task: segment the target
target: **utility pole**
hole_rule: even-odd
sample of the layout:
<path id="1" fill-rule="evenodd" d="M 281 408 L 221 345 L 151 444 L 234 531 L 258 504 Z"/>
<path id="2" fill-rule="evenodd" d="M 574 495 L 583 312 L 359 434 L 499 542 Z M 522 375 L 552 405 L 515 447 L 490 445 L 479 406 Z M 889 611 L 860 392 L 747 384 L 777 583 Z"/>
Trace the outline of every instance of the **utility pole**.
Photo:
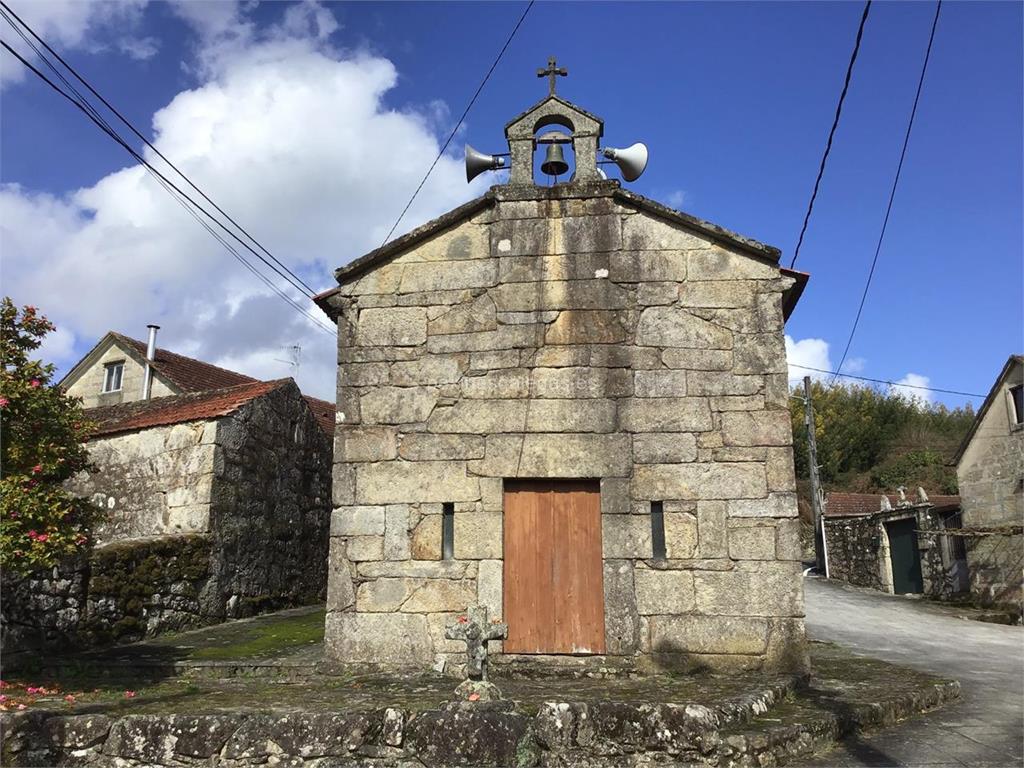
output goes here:
<path id="1" fill-rule="evenodd" d="M 804 387 L 805 423 L 807 430 L 809 462 L 809 470 L 814 518 L 816 567 L 819 572 L 826 575 L 822 516 L 823 512 L 823 495 L 820 483 L 818 462 L 810 376 L 805 376 L 803 380 Z"/>

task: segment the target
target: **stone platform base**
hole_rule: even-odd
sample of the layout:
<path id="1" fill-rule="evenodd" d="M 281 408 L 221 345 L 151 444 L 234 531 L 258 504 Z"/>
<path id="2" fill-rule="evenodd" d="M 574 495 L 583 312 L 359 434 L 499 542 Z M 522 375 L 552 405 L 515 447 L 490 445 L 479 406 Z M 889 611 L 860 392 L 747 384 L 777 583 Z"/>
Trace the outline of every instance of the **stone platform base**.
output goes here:
<path id="1" fill-rule="evenodd" d="M 125 714 L 123 709 L 76 714 L 40 710 L 1 714 L 3 766 L 162 766 L 166 768 L 214 764 L 231 768 L 260 765 L 375 766 L 399 768 L 430 766 L 582 766 L 597 767 L 679 765 L 717 767 L 777 765 L 827 749 L 850 733 L 885 726 L 958 697 L 960 685 L 880 662 L 857 658 L 831 646 L 820 646 L 814 654 L 817 676 L 808 681 L 779 677 L 736 697 L 677 702 L 560 700 L 557 681 L 551 680 L 551 700 L 539 704 L 510 701 L 441 703 L 415 710 L 406 702 L 342 712 L 302 711 L 259 713 L 240 708 L 199 714 L 164 712 Z M 282 702 L 290 694 L 281 686 Z"/>

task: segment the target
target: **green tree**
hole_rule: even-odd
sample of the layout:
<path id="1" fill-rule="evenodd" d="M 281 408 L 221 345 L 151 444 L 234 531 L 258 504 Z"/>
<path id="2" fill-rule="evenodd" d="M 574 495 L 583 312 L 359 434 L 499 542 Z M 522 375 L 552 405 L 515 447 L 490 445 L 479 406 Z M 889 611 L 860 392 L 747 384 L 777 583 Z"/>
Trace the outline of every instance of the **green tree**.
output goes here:
<path id="1" fill-rule="evenodd" d="M 25 306 L 20 312 L 6 296 L 0 304 L 0 463 L 0 566 L 9 573 L 26 573 L 41 567 L 51 567 L 60 560 L 87 547 L 98 510 L 86 499 L 74 496 L 63 487 L 64 482 L 80 471 L 92 469 L 84 443 L 89 428 L 79 402 L 51 383 L 55 367 L 32 357 L 53 325 L 32 306 Z"/>

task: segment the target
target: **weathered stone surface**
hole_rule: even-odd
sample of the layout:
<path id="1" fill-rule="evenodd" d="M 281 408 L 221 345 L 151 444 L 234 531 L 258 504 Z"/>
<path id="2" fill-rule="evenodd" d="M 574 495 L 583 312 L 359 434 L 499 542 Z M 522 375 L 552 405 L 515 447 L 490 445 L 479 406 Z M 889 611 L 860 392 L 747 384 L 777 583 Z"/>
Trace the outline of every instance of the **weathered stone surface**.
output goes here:
<path id="1" fill-rule="evenodd" d="M 521 352 L 517 349 L 504 349 L 495 351 L 475 352 L 470 354 L 470 360 L 469 371 L 486 371 L 495 369 L 515 367 L 519 364 Z"/>
<path id="2" fill-rule="evenodd" d="M 476 586 L 473 580 L 427 579 L 418 585 L 401 606 L 400 611 L 407 613 L 424 613 L 457 612 L 465 611 L 468 606 L 475 604 L 476 598 Z"/>
<path id="3" fill-rule="evenodd" d="M 467 462 L 468 470 L 472 473 L 493 478 L 513 477 L 517 475 L 524 439 L 523 435 L 489 434 L 485 440 L 485 459 Z"/>
<path id="4" fill-rule="evenodd" d="M 719 247 L 713 247 L 704 250 L 692 251 L 688 254 L 688 276 L 690 280 L 744 280 L 748 279 L 765 280 L 779 277 L 778 265 L 769 264 L 755 257 L 731 252 Z"/>
<path id="5" fill-rule="evenodd" d="M 467 376 L 462 379 L 461 385 L 462 395 L 467 398 L 478 399 L 511 399 L 526 398 L 529 392 L 529 378 L 530 372 L 526 369 L 513 368 L 491 371 L 482 376 Z"/>
<path id="6" fill-rule="evenodd" d="M 589 364 L 594 367 L 623 368 L 636 370 L 657 368 L 661 366 L 660 351 L 654 348 L 636 347 L 621 345 L 595 345 L 590 348 Z"/>
<path id="7" fill-rule="evenodd" d="M 615 514 L 602 516 L 602 540 L 603 556 L 604 560 L 650 558 L 652 554 L 651 526 L 649 517 L 644 515 L 628 515 Z"/>
<path id="8" fill-rule="evenodd" d="M 531 364 L 538 369 L 547 367 L 554 368 L 586 366 L 590 364 L 590 348 L 581 346 L 546 346 L 536 350 L 531 360 L 524 359 L 524 364 Z"/>
<path id="9" fill-rule="evenodd" d="M 348 559 L 345 555 L 345 542 L 340 538 L 332 537 L 330 541 L 328 563 L 328 577 L 326 610 L 329 612 L 334 611 L 341 611 L 353 605 L 355 600 L 355 593 Z"/>
<path id="10" fill-rule="evenodd" d="M 356 595 L 355 609 L 360 612 L 381 613 L 389 613 L 399 610 L 422 582 L 418 580 L 405 578 L 381 578 L 364 582 L 359 585 Z"/>
<path id="11" fill-rule="evenodd" d="M 426 619 L 423 615 L 403 613 L 373 614 L 347 613 L 328 613 L 326 622 L 325 641 L 332 657 L 355 663 L 361 662 L 402 666 L 428 667 L 433 661 L 433 648 L 428 631 Z"/>
<path id="12" fill-rule="evenodd" d="M 793 452 L 789 447 L 784 448 L 769 448 L 767 452 L 766 471 L 769 491 L 783 491 L 792 492 L 796 490 Z"/>
<path id="13" fill-rule="evenodd" d="M 616 282 L 636 282 L 643 283 L 661 281 L 682 281 L 686 279 L 687 266 L 685 255 L 677 252 L 639 251 L 640 252 L 628 251 L 612 254 L 609 278 Z"/>
<path id="14" fill-rule="evenodd" d="M 610 432 L 615 429 L 616 411 L 615 401 L 594 398 L 571 401 L 567 400 L 530 400 L 526 416 L 526 430 L 532 432 Z"/>
<path id="15" fill-rule="evenodd" d="M 637 609 L 632 560 L 604 560 L 603 565 L 604 598 L 605 606 L 605 637 L 607 654 L 634 654 L 639 648 L 639 615 Z"/>
<path id="16" fill-rule="evenodd" d="M 760 654 L 765 651 L 767 642 L 767 621 L 762 618 L 748 618 L 737 616 L 658 616 L 649 618 L 650 644 L 654 652 L 666 654 L 689 653 L 725 654 Z M 700 579 L 700 574 L 695 574 L 695 580 Z"/>
<path id="17" fill-rule="evenodd" d="M 674 615 L 690 613 L 694 610 L 695 601 L 692 571 L 677 570 L 666 571 L 637 568 L 634 573 L 636 588 L 636 600 L 637 610 L 640 615 Z"/>
<path id="18" fill-rule="evenodd" d="M 353 536 L 348 538 L 346 546 L 346 554 L 349 560 L 355 562 L 371 560 L 379 560 L 383 559 L 383 535 L 366 535 L 364 536 Z"/>
<path id="19" fill-rule="evenodd" d="M 549 323 L 553 322 L 557 317 L 559 313 L 556 309 L 548 311 L 522 312 L 505 312 L 497 313 L 497 319 L 499 324 L 511 325 Z"/>
<path id="20" fill-rule="evenodd" d="M 502 256 L 499 261 L 499 281 L 504 282 L 531 282 L 577 280 L 595 278 L 597 270 L 609 268 L 609 254 L 604 253 L 584 254 L 537 256 Z"/>
<path id="21" fill-rule="evenodd" d="M 729 502 L 729 517 L 766 517 L 781 518 L 796 517 L 798 513 L 796 493 L 770 493 L 767 498 L 738 500 Z"/>
<path id="22" fill-rule="evenodd" d="M 645 215 L 627 217 L 623 223 L 623 241 L 627 251 L 657 250 L 682 251 L 708 248 L 708 241 L 693 233 L 684 230 L 677 225 L 667 223 Z"/>
<path id="23" fill-rule="evenodd" d="M 433 410 L 438 398 L 436 389 L 425 387 L 379 387 L 367 391 L 360 399 L 360 406 L 363 422 L 367 424 L 400 424 L 425 421 Z"/>
<path id="24" fill-rule="evenodd" d="M 698 536 L 696 516 L 687 512 L 672 512 L 666 509 L 664 515 L 664 520 L 666 551 L 666 557 L 673 559 L 683 559 L 692 558 L 696 552 Z"/>
<path id="25" fill-rule="evenodd" d="M 669 368 L 686 369 L 693 371 L 727 371 L 732 368 L 732 350 L 696 349 L 670 348 L 662 351 L 661 358 L 665 366 Z"/>
<path id="26" fill-rule="evenodd" d="M 429 335 L 458 334 L 494 330 L 498 327 L 494 302 L 485 293 L 471 301 L 453 306 L 441 315 L 429 321 L 426 328 Z"/>
<path id="27" fill-rule="evenodd" d="M 700 500 L 697 504 L 698 538 L 698 550 L 701 558 L 719 558 L 728 556 L 727 504 L 723 501 L 711 500 Z"/>
<path id="28" fill-rule="evenodd" d="M 411 461 L 476 459 L 484 457 L 484 439 L 478 435 L 413 433 L 404 436 L 398 448 L 398 454 L 404 459 Z"/>
<path id="29" fill-rule="evenodd" d="M 500 312 L 516 312 L 573 309 L 587 309 L 606 310 L 621 309 L 628 306 L 628 296 L 624 289 L 603 279 L 550 281 L 534 283 L 506 283 L 491 289 L 490 294 Z"/>
<path id="30" fill-rule="evenodd" d="M 714 371 L 710 371 L 702 373 L 690 373 L 688 379 L 688 392 L 691 396 L 700 395 L 716 395 L 745 396 L 756 394 L 762 390 L 764 385 L 763 377 L 757 376 L 737 376 L 730 373 Z"/>
<path id="31" fill-rule="evenodd" d="M 750 524 L 747 520 L 730 521 L 728 539 L 729 556 L 736 560 L 774 560 L 776 545 L 776 529 L 774 525 Z"/>
<path id="32" fill-rule="evenodd" d="M 484 259 L 488 257 L 487 228 L 466 221 L 453 229 L 441 233 L 418 244 L 416 248 L 402 255 L 399 260 L 402 263 L 422 261 L 457 261 L 469 259 Z"/>
<path id="33" fill-rule="evenodd" d="M 679 288 L 679 283 L 673 282 L 644 282 L 637 285 L 637 303 L 642 306 L 666 305 L 675 303 L 678 298 Z"/>
<path id="34" fill-rule="evenodd" d="M 656 398 L 665 397 L 685 397 L 687 393 L 686 380 L 687 372 L 682 370 L 642 370 L 635 373 L 635 396 Z"/>
<path id="35" fill-rule="evenodd" d="M 410 546 L 410 510 L 408 505 L 402 504 L 398 505 L 388 505 L 386 509 L 384 539 L 384 558 L 388 560 L 404 560 L 409 558 L 411 553 Z"/>
<path id="36" fill-rule="evenodd" d="M 605 476 L 600 478 L 600 500 L 601 514 L 630 514 L 631 510 L 630 487 L 630 479 L 626 477 L 611 477 Z"/>
<path id="37" fill-rule="evenodd" d="M 802 557 L 802 547 L 800 537 L 801 521 L 797 518 L 789 518 L 776 521 L 776 528 L 775 557 L 780 560 L 792 560 L 799 561 Z"/>
<path id="38" fill-rule="evenodd" d="M 702 398 L 654 398 L 645 400 L 635 399 L 624 402 L 619 409 L 619 427 L 628 432 L 692 432 L 708 430 L 712 428 L 711 414 L 708 401 Z"/>
<path id="39" fill-rule="evenodd" d="M 629 436 L 619 434 L 560 434 L 530 434 L 525 436 L 516 476 L 550 478 L 629 476 L 631 468 Z"/>
<path id="40" fill-rule="evenodd" d="M 416 346 L 425 342 L 427 333 L 427 322 L 425 310 L 419 307 L 400 308 L 396 307 L 364 309 L 360 314 L 356 335 L 356 343 L 361 346 Z"/>
<path id="41" fill-rule="evenodd" d="M 492 618 L 501 618 L 503 609 L 503 560 L 480 560 L 477 578 L 477 591 L 476 604 L 487 609 Z"/>
<path id="42" fill-rule="evenodd" d="M 722 414 L 722 434 L 726 445 L 755 446 L 789 446 L 792 441 L 792 427 L 789 411 L 761 411 L 759 412 L 731 412 Z"/>
<path id="43" fill-rule="evenodd" d="M 521 432 L 525 429 L 528 404 L 526 399 L 512 400 L 467 400 L 459 400 L 453 406 L 436 409 L 427 422 L 427 428 L 430 432 L 441 433 L 466 433 L 474 435 L 486 435 L 505 432 Z"/>
<path id="44" fill-rule="evenodd" d="M 454 515 L 454 559 L 478 560 L 497 559 L 503 558 L 502 541 L 502 529 L 503 517 L 501 513 L 485 512 L 476 513 L 462 512 Z"/>
<path id="45" fill-rule="evenodd" d="M 388 367 L 386 363 L 379 362 L 371 363 L 347 363 L 339 366 L 339 386 L 370 386 L 388 383 Z"/>
<path id="46" fill-rule="evenodd" d="M 625 341 L 627 333 L 618 315 L 614 312 L 594 310 L 564 310 L 559 313 L 557 318 L 548 328 L 545 335 L 545 343 L 558 345 L 569 344 L 611 344 Z"/>
<path id="47" fill-rule="evenodd" d="M 717 463 L 713 464 L 681 464 L 637 465 L 634 472 L 633 487 L 633 498 L 654 500 L 671 499 L 697 500 L 702 499 L 749 499 L 763 497 L 767 494 L 763 465 L 743 463 Z M 730 514 L 734 514 L 730 507 Z"/>
<path id="48" fill-rule="evenodd" d="M 733 280 L 729 281 L 691 281 L 681 284 L 679 292 L 679 304 L 684 307 L 699 307 L 716 308 L 747 307 L 754 302 L 758 284 L 751 281 Z"/>
<path id="49" fill-rule="evenodd" d="M 497 350 L 536 346 L 544 326 L 530 325 L 503 325 L 492 331 L 430 336 L 427 342 L 427 349 L 431 354 L 466 352 L 485 352 Z"/>
<path id="50" fill-rule="evenodd" d="M 565 367 L 561 368 L 534 368 L 531 373 L 531 397 L 543 399 L 605 397 L 623 397 L 632 393 L 632 372 L 615 368 Z"/>
<path id="51" fill-rule="evenodd" d="M 794 589 L 794 584 L 799 575 L 800 562 L 775 562 L 758 562 L 759 570 L 755 571 L 695 572 L 694 579 L 698 612 L 707 615 L 752 616 L 802 616 L 801 589 Z"/>
<path id="52" fill-rule="evenodd" d="M 427 263 L 412 263 L 404 265 L 398 290 L 402 293 L 473 288 L 495 285 L 497 274 L 497 260 L 487 259 L 473 260 L 447 261 Z"/>
<path id="53" fill-rule="evenodd" d="M 458 382 L 462 374 L 461 365 L 457 356 L 430 355 L 415 360 L 394 362 L 390 367 L 390 380 L 391 384 L 399 386 L 438 385 Z"/>
<path id="54" fill-rule="evenodd" d="M 336 452 L 335 461 L 352 462 L 379 461 L 389 460 L 397 457 L 396 429 L 385 427 L 374 427 L 354 425 L 338 427 L 335 444 Z"/>
<path id="55" fill-rule="evenodd" d="M 671 464 L 695 461 L 697 457 L 696 437 L 692 434 L 686 433 L 673 433 L 669 434 L 655 433 L 638 433 L 633 436 L 633 460 L 638 463 L 653 464 Z"/>
<path id="56" fill-rule="evenodd" d="M 466 476 L 465 465 L 460 462 L 434 461 L 404 462 L 395 461 L 377 464 L 362 464 L 356 466 L 356 496 L 363 504 L 397 504 L 415 502 L 476 501 L 479 497 L 479 486 L 475 477 Z"/>
<path id="57" fill-rule="evenodd" d="M 383 535 L 385 530 L 385 508 L 381 506 L 346 506 L 337 508 L 332 512 L 330 532 L 332 536 L 350 536 Z"/>
<path id="58" fill-rule="evenodd" d="M 761 333 L 759 334 L 736 334 L 734 338 L 734 371 L 738 374 L 786 373 L 787 369 L 784 341 L 779 333 Z"/>
<path id="59" fill-rule="evenodd" d="M 705 350 L 710 349 L 728 350 L 733 346 L 732 333 L 679 308 L 659 306 L 643 309 L 636 332 L 636 340 L 638 344 L 650 346 L 689 348 Z"/>
<path id="60" fill-rule="evenodd" d="M 416 560 L 440 560 L 442 556 L 442 518 L 438 515 L 428 515 L 421 517 L 411 533 L 411 559 Z"/>

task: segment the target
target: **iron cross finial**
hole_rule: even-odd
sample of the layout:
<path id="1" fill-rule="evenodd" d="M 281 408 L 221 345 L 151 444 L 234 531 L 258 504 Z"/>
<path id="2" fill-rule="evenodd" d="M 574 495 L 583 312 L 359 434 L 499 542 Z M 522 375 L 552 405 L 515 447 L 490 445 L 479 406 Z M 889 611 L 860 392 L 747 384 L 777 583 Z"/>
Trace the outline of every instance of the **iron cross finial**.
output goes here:
<path id="1" fill-rule="evenodd" d="M 567 76 L 567 69 L 558 67 L 555 56 L 551 56 L 548 60 L 548 65 L 546 69 L 538 69 L 537 74 L 538 77 L 549 77 L 549 95 L 555 95 L 556 89 L 556 76 Z"/>

